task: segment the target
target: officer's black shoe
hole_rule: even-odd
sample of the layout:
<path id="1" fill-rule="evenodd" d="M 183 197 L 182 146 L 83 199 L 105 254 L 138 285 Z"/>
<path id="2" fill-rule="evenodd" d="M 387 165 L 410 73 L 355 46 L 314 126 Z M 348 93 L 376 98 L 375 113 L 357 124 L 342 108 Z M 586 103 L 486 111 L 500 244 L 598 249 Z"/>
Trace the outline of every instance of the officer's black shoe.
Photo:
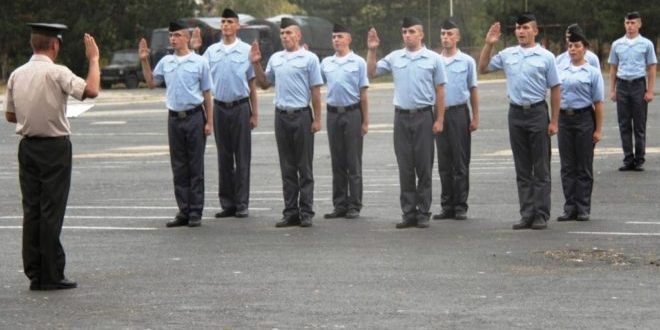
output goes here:
<path id="1" fill-rule="evenodd" d="M 462 210 L 460 211 L 455 211 L 454 219 L 457 220 L 465 220 L 467 219 L 467 215 L 466 211 L 462 211 Z"/>
<path id="2" fill-rule="evenodd" d="M 640 172 L 644 171 L 644 165 L 641 163 L 636 163 L 634 167 L 634 171 Z"/>
<path id="3" fill-rule="evenodd" d="M 201 226 L 201 218 L 190 218 L 188 222 L 188 227 L 197 227 Z"/>
<path id="4" fill-rule="evenodd" d="M 174 220 L 171 221 L 166 223 L 166 227 L 172 227 L 187 226 L 189 222 L 188 218 L 182 215 L 177 215 Z"/>
<path id="5" fill-rule="evenodd" d="M 417 219 L 416 227 L 419 228 L 428 228 L 429 226 L 429 218 L 427 217 L 422 217 Z"/>
<path id="6" fill-rule="evenodd" d="M 532 222 L 532 220 L 530 219 L 522 218 L 518 221 L 520 222 L 515 223 L 512 227 L 513 230 L 527 229 L 531 228 Z"/>
<path id="7" fill-rule="evenodd" d="M 245 218 L 249 216 L 249 211 L 246 209 L 242 210 L 237 210 L 235 213 L 235 217 L 238 218 Z"/>
<path id="8" fill-rule="evenodd" d="M 456 214 L 452 211 L 443 209 L 440 213 L 433 216 L 433 220 L 440 220 L 453 219 L 455 215 Z"/>
<path id="9" fill-rule="evenodd" d="M 345 217 L 347 213 L 347 211 L 343 210 L 338 210 L 334 209 L 331 213 L 324 214 L 324 218 L 328 219 L 341 218 Z"/>
<path id="10" fill-rule="evenodd" d="M 540 217 L 536 217 L 533 221 L 531 225 L 531 229 L 538 230 L 547 228 L 547 222 L 544 218 Z"/>
<path id="11" fill-rule="evenodd" d="M 30 290 L 35 290 L 44 291 L 55 290 L 72 289 L 77 287 L 77 283 L 68 279 L 65 278 L 60 281 L 56 283 L 54 283 L 42 284 L 34 287 L 30 284 Z"/>
<path id="12" fill-rule="evenodd" d="M 589 221 L 590 219 L 590 215 L 588 214 L 580 214 L 579 216 L 578 214 L 576 220 L 579 221 Z"/>
<path id="13" fill-rule="evenodd" d="M 222 211 L 215 214 L 215 218 L 220 218 L 231 217 L 235 215 L 236 213 L 236 209 L 224 209 L 226 210 L 222 210 Z"/>
<path id="14" fill-rule="evenodd" d="M 347 211 L 345 217 L 347 219 L 354 219 L 359 217 L 359 211 L 355 209 L 351 209 Z"/>
<path id="15" fill-rule="evenodd" d="M 40 290 L 40 284 L 38 280 L 31 280 L 30 283 L 29 289 L 33 291 L 38 290 Z"/>
<path id="16" fill-rule="evenodd" d="M 303 217 L 303 218 L 300 222 L 299 226 L 302 227 L 311 227 L 312 225 L 312 219 L 308 217 Z"/>
<path id="17" fill-rule="evenodd" d="M 279 228 L 284 227 L 297 226 L 300 224 L 300 220 L 298 216 L 299 215 L 291 215 L 287 216 L 284 216 L 280 221 L 275 224 L 275 227 Z"/>
<path id="18" fill-rule="evenodd" d="M 396 224 L 396 228 L 398 229 L 402 229 L 406 228 L 415 227 L 417 224 L 417 220 L 415 219 L 405 219 L 401 222 Z"/>
<path id="19" fill-rule="evenodd" d="M 625 164 L 617 169 L 620 171 L 631 171 L 635 170 L 636 166 L 634 163 L 629 163 L 631 164 Z"/>
<path id="20" fill-rule="evenodd" d="M 561 214 L 563 215 L 558 216 L 556 220 L 560 222 L 574 220 L 576 219 L 576 214 L 574 213 L 570 213 L 565 211 Z"/>

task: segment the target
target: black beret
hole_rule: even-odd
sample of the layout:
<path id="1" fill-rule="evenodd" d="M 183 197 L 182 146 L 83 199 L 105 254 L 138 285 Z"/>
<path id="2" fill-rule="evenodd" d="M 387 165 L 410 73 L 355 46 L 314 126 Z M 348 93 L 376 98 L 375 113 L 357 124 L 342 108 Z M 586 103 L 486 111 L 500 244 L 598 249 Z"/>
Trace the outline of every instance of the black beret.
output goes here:
<path id="1" fill-rule="evenodd" d="M 408 28 L 415 25 L 423 25 L 422 21 L 419 18 L 415 17 L 404 17 L 402 21 L 402 28 Z"/>
<path id="2" fill-rule="evenodd" d="M 641 19 L 641 16 L 639 12 L 638 11 L 634 11 L 626 14 L 625 18 L 629 20 L 637 19 Z"/>
<path id="3" fill-rule="evenodd" d="M 184 22 L 178 21 L 173 21 L 169 23 L 169 31 L 172 32 L 181 30 L 186 29 L 188 29 L 188 27 Z"/>
<path id="4" fill-rule="evenodd" d="M 449 19 L 447 19 L 442 22 L 441 29 L 449 30 L 450 29 L 458 29 L 458 27 L 456 24 L 456 23 Z"/>
<path id="5" fill-rule="evenodd" d="M 57 23 L 28 23 L 27 25 L 31 27 L 32 31 L 30 33 L 43 35 L 45 36 L 58 38 L 62 42 L 62 32 L 69 28 L 65 25 Z"/>
<path id="6" fill-rule="evenodd" d="M 221 16 L 223 18 L 234 18 L 238 19 L 239 18 L 237 13 L 231 9 L 229 8 L 225 8 L 222 13 Z"/>
<path id="7" fill-rule="evenodd" d="M 536 18 L 534 14 L 528 12 L 522 14 L 517 17 L 516 24 L 521 25 L 528 23 L 532 21 L 536 21 Z"/>
<path id="8" fill-rule="evenodd" d="M 568 26 L 566 32 L 567 34 L 580 33 L 584 34 L 583 30 L 581 29 L 577 23 L 575 23 Z"/>
<path id="9" fill-rule="evenodd" d="M 287 28 L 291 26 L 299 26 L 298 22 L 295 20 L 291 18 L 285 17 L 283 17 L 280 24 L 280 28 L 283 29 Z"/>
<path id="10" fill-rule="evenodd" d="M 568 40 L 570 42 L 581 42 L 586 46 L 590 45 L 586 37 L 582 31 L 576 31 L 574 32 L 573 32 L 569 35 Z"/>
<path id="11" fill-rule="evenodd" d="M 349 28 L 343 25 L 335 23 L 333 27 L 333 33 L 348 33 L 350 34 L 351 32 Z"/>

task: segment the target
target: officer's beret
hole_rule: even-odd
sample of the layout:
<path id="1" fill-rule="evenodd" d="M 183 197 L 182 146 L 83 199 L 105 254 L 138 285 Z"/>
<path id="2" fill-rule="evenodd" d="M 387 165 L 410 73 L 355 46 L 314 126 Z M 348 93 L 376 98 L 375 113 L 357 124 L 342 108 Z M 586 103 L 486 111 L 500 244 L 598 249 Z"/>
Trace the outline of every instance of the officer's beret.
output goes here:
<path id="1" fill-rule="evenodd" d="M 419 25 L 423 25 L 422 21 L 419 18 L 415 17 L 404 17 L 402 21 L 402 28 L 408 28 L 412 26 Z"/>
<path id="2" fill-rule="evenodd" d="M 641 16 L 639 12 L 638 11 L 634 11 L 626 14 L 625 18 L 628 20 L 639 19 L 641 19 Z"/>
<path id="3" fill-rule="evenodd" d="M 291 26 L 299 26 L 299 23 L 295 20 L 291 18 L 285 17 L 281 19 L 280 28 L 283 29 L 287 28 Z"/>
<path id="4" fill-rule="evenodd" d="M 569 35 L 568 40 L 570 42 L 582 42 L 584 46 L 589 46 L 589 43 L 585 35 L 582 31 L 575 31 Z"/>
<path id="5" fill-rule="evenodd" d="M 577 23 L 576 23 L 569 25 L 567 28 L 566 33 L 570 35 L 574 33 L 580 33 L 584 34 L 584 32 L 579 26 Z"/>
<path id="6" fill-rule="evenodd" d="M 449 19 L 447 19 L 443 21 L 441 25 L 441 29 L 449 30 L 452 29 L 458 29 L 458 25 L 456 23 Z"/>
<path id="7" fill-rule="evenodd" d="M 231 9 L 229 8 L 225 8 L 222 13 L 221 16 L 223 18 L 234 18 L 238 19 L 239 18 L 237 13 Z"/>
<path id="8" fill-rule="evenodd" d="M 32 31 L 30 33 L 42 35 L 50 37 L 54 37 L 58 39 L 62 42 L 62 32 L 69 28 L 65 25 L 57 23 L 28 23 L 27 25 L 31 27 Z"/>
<path id="9" fill-rule="evenodd" d="M 188 29 L 188 27 L 184 22 L 178 21 L 173 21 L 169 23 L 169 31 L 172 32 L 181 30 L 186 29 Z"/>
<path id="10" fill-rule="evenodd" d="M 536 21 L 536 18 L 534 14 L 527 12 L 522 14 L 517 17 L 516 24 L 521 25 L 528 23 L 532 21 Z"/>
<path id="11" fill-rule="evenodd" d="M 335 23 L 333 27 L 333 33 L 351 33 L 351 30 L 347 27 L 343 25 Z"/>

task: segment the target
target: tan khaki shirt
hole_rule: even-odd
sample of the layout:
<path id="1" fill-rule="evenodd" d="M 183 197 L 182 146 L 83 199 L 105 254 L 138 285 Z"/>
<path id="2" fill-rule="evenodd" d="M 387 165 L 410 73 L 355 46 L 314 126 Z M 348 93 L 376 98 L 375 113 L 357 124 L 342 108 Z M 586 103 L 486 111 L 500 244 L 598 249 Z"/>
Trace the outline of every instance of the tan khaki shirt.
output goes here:
<path id="1" fill-rule="evenodd" d="M 49 137 L 70 135 L 70 125 L 66 115 L 67 98 L 70 95 L 77 99 L 82 100 L 86 84 L 85 80 L 72 73 L 67 67 L 56 64 L 47 56 L 35 54 L 28 62 L 15 70 L 8 79 L 5 104 L 6 111 L 15 113 L 17 121 L 16 133 L 25 136 Z"/>

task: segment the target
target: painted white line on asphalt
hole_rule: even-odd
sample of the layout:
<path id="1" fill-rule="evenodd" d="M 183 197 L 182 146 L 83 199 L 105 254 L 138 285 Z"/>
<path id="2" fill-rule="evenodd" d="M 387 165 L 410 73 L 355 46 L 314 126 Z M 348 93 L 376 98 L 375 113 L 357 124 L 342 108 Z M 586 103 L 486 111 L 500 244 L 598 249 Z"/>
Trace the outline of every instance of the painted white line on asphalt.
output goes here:
<path id="1" fill-rule="evenodd" d="M 127 123 L 126 121 L 100 121 L 96 122 L 91 122 L 90 125 L 123 125 Z"/>
<path id="2" fill-rule="evenodd" d="M 157 230 L 161 228 L 149 227 L 102 227 L 80 226 L 63 226 L 63 229 L 80 230 L 113 230 L 136 231 L 148 231 Z M 0 229 L 22 229 L 22 226 L 0 226 Z"/>
<path id="3" fill-rule="evenodd" d="M 660 225 L 660 222 L 651 222 L 635 221 L 629 221 L 624 223 L 629 224 L 647 224 L 656 225 Z"/>
<path id="4" fill-rule="evenodd" d="M 660 233 L 644 233 L 622 232 L 583 232 L 577 231 L 579 232 L 567 232 L 570 234 L 591 235 L 597 235 L 616 236 L 660 236 Z"/>

